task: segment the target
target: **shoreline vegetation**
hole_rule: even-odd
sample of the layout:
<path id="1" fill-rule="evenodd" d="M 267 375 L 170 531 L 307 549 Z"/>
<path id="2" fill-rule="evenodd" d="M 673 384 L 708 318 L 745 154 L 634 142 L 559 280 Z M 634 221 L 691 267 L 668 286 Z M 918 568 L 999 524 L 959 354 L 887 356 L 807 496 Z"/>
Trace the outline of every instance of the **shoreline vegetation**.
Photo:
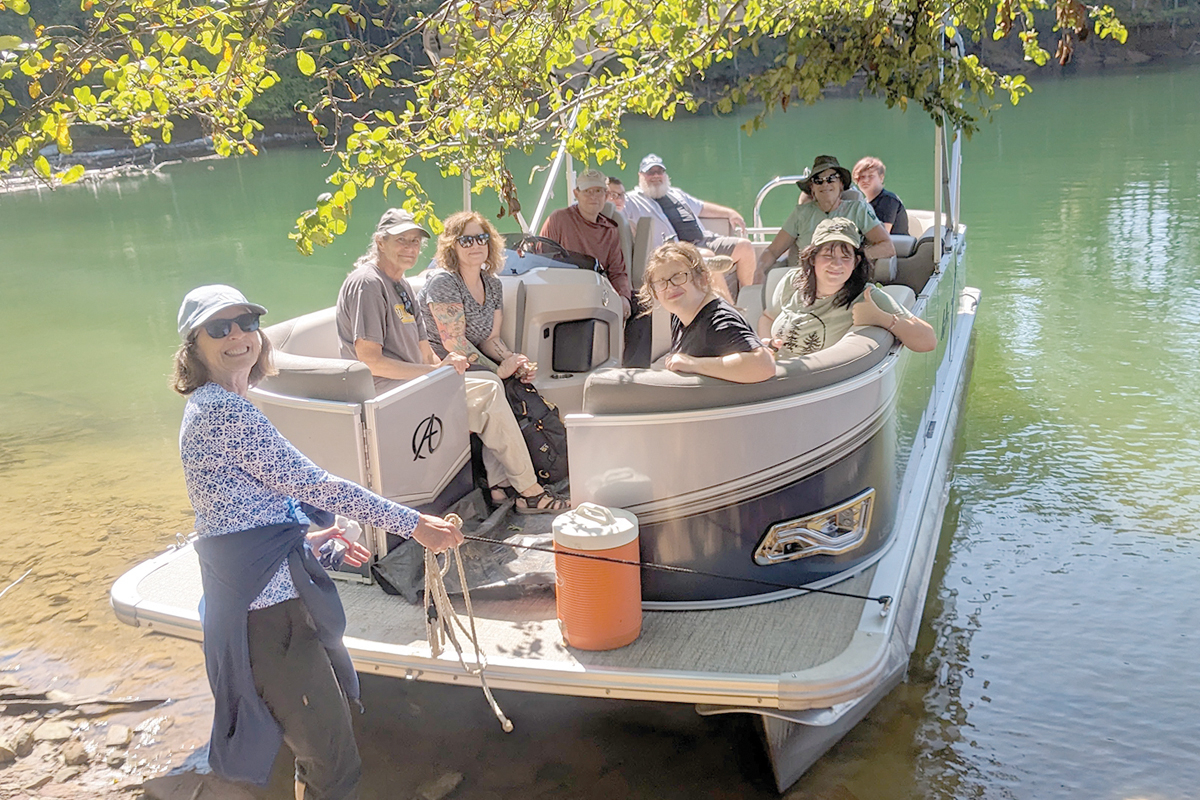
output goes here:
<path id="1" fill-rule="evenodd" d="M 1131 28 L 1126 45 L 1093 37 L 1077 44 L 1069 64 L 1052 63 L 1040 68 L 1028 61 L 1009 39 L 996 42 L 985 40 L 972 48 L 990 68 L 1033 76 L 1040 80 L 1069 80 L 1074 77 L 1200 63 L 1200 23 L 1185 15 L 1180 21 L 1162 21 Z M 118 176 L 156 174 L 163 168 L 177 163 L 223 158 L 214 151 L 212 141 L 198 127 L 179 122 L 176 136 L 184 140 L 170 143 L 152 142 L 135 148 L 124 133 L 83 128 L 77 132 L 72 154 L 60 154 L 52 145 L 43 152 L 56 172 L 80 165 L 86 169 L 80 182 L 95 184 Z M 254 141 L 260 149 L 319 146 L 319 142 L 303 119 L 274 116 L 271 112 L 262 115 L 263 131 Z M 718 97 L 754 67 L 741 69 L 733 65 L 707 77 L 692 88 L 696 95 L 706 102 L 697 113 L 710 114 Z M 59 181 L 40 177 L 30 170 L 0 174 L 0 194 L 53 189 L 60 185 Z M 862 82 L 858 75 L 845 85 L 826 88 L 825 97 L 854 97 L 862 92 Z M 276 98 L 267 98 L 266 108 L 277 109 L 287 106 Z"/>

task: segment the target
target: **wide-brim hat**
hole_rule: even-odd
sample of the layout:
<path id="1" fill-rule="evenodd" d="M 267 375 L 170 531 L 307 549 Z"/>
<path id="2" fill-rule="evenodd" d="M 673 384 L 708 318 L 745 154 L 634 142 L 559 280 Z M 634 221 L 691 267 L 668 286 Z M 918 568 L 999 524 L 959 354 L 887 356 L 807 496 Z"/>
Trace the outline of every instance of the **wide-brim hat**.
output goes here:
<path id="1" fill-rule="evenodd" d="M 191 333 L 208 321 L 217 313 L 227 308 L 235 306 L 246 306 L 256 313 L 264 316 L 268 310 L 261 305 L 249 302 L 239 290 L 227 285 L 205 285 L 192 290 L 185 297 L 178 313 L 178 332 L 181 338 L 186 341 Z"/>
<path id="2" fill-rule="evenodd" d="M 377 226 L 376 233 L 392 236 L 396 236 L 412 230 L 417 230 L 427 238 L 431 238 L 430 232 L 417 223 L 413 214 L 403 209 L 395 208 L 389 208 L 383 214 Z"/>
<path id="3" fill-rule="evenodd" d="M 857 226 L 852 220 L 842 217 L 833 217 L 822 221 L 816 226 L 811 241 L 811 245 L 818 246 L 832 242 L 843 242 L 856 249 L 861 246 L 862 236 Z"/>
<path id="4" fill-rule="evenodd" d="M 796 184 L 802 191 L 811 194 L 811 178 L 831 168 L 836 170 L 841 181 L 843 190 L 849 188 L 852 184 L 851 171 L 842 166 L 835 157 L 828 155 L 818 155 L 814 161 L 812 166 L 806 169 Z"/>

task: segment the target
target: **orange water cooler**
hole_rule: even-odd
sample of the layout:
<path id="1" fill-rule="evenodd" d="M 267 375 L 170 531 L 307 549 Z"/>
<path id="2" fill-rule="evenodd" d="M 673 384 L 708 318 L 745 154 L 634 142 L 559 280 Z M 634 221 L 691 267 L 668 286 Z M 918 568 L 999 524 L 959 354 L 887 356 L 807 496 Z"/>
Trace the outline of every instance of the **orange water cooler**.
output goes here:
<path id="1" fill-rule="evenodd" d="M 637 518 L 624 509 L 611 509 L 591 503 L 583 503 L 578 507 L 555 518 L 552 527 L 555 545 L 556 591 L 557 614 L 565 641 L 569 646 L 585 650 L 609 650 L 624 646 L 634 641 L 640 633 L 642 618 L 639 567 L 576 557 L 572 554 L 590 555 L 636 562 L 640 560 Z"/>

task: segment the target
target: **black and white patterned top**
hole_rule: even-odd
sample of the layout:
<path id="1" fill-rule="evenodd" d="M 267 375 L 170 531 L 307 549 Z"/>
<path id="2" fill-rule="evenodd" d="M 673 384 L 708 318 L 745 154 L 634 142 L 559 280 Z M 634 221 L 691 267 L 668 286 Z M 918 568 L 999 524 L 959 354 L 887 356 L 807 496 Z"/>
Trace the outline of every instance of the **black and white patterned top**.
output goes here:
<path id="1" fill-rule="evenodd" d="M 419 517 L 418 512 L 379 496 L 350 481 L 329 474 L 302 454 L 276 430 L 267 418 L 245 398 L 211 382 L 197 389 L 187 401 L 180 433 L 180 450 L 189 497 L 195 512 L 195 529 L 201 537 L 221 535 L 263 526 L 301 520 L 297 501 L 408 537 L 415 531 Z M 262 592 L 249 607 L 250 611 L 298 597 L 285 560 Z"/>
<path id="2" fill-rule="evenodd" d="M 440 269 L 431 274 L 418 295 L 418 304 L 424 323 L 427 341 L 440 360 L 448 355 L 430 308 L 430 303 L 459 304 L 463 307 L 466 339 L 477 348 L 491 337 L 495 322 L 495 312 L 503 307 L 503 286 L 500 280 L 493 275 L 483 274 L 484 300 L 483 304 L 477 303 L 458 272 Z"/>

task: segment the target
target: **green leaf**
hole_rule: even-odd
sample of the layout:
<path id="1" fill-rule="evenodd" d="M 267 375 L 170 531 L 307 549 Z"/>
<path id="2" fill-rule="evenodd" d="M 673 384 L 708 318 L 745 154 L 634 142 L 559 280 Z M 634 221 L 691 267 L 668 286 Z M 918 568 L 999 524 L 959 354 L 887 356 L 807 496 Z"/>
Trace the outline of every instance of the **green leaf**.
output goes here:
<path id="1" fill-rule="evenodd" d="M 70 184 L 80 179 L 85 174 L 85 167 L 82 165 L 75 165 L 58 176 L 61 183 L 64 185 Z"/>
<path id="2" fill-rule="evenodd" d="M 0 38 L 0 50 L 10 50 L 21 45 L 23 41 L 20 37 L 11 35 L 2 35 Z"/>
<path id="3" fill-rule="evenodd" d="M 51 169 L 48 161 L 45 156 L 38 156 L 34 163 L 34 169 L 38 175 L 48 179 L 51 175 Z"/>
<path id="4" fill-rule="evenodd" d="M 28 15 L 30 8 L 28 0 L 9 0 L 8 5 L 11 10 L 20 15 Z"/>
<path id="5" fill-rule="evenodd" d="M 306 52 L 302 51 L 298 51 L 296 57 L 297 61 L 297 65 L 301 73 L 307 76 L 313 75 L 316 70 L 316 65 L 312 56 Z"/>

